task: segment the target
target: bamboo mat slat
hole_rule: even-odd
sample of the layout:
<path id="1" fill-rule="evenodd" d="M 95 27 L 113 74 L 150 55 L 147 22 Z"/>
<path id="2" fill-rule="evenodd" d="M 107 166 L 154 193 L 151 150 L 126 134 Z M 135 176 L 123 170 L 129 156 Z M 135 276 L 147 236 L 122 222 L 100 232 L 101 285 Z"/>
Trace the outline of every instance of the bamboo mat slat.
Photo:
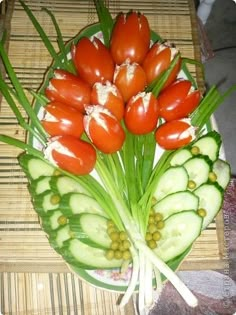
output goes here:
<path id="1" fill-rule="evenodd" d="M 117 294 L 108 293 L 90 286 L 73 275 L 60 257 L 49 245 L 45 234 L 41 229 L 37 215 L 32 207 L 25 177 L 17 162 L 17 157 L 21 151 L 0 143 L 0 272 L 0 310 L 4 315 L 69 314 L 103 315 L 110 314 L 134 314 L 132 303 L 128 305 L 129 309 L 119 310 L 116 306 Z M 131 9 L 139 10 L 147 15 L 152 29 L 159 33 L 163 38 L 175 43 L 184 57 L 200 59 L 200 52 L 197 34 L 197 24 L 192 0 L 162 0 L 150 1 L 132 0 L 126 1 L 110 0 L 106 2 L 114 16 L 122 10 L 126 12 Z M 8 55 L 20 80 L 26 89 L 38 89 L 43 79 L 44 74 L 51 61 L 50 57 L 18 1 L 8 0 L 10 5 L 14 4 L 9 41 Z M 53 11 L 60 25 L 65 41 L 76 35 L 78 31 L 86 25 L 97 22 L 93 1 L 63 0 L 31 0 L 26 2 L 31 8 L 56 48 L 56 35 L 51 22 L 46 13 L 40 10 L 44 6 Z M 223 263 L 222 259 L 223 247 L 222 226 L 222 215 L 220 214 L 210 228 L 204 232 L 196 242 L 192 251 L 180 268 L 185 269 L 198 269 L 221 268 Z M 5 100 L 1 99 L 0 132 L 22 140 L 26 140 L 26 134 L 17 124 L 17 122 Z M 192 75 L 198 80 L 199 86 L 204 85 L 199 69 L 192 65 L 188 67 Z"/>
<path id="2" fill-rule="evenodd" d="M 119 294 L 113 293 L 109 293 L 99 290 L 80 281 L 77 277 L 70 273 L 58 273 L 54 272 L 48 273 L 7 273 L 5 272 L 0 275 L 0 296 L 4 296 L 4 303 L 2 299 L 1 310 L 3 315 L 14 314 L 21 315 L 32 314 L 30 315 L 72 314 L 76 315 L 80 314 L 95 315 L 99 314 L 106 315 L 118 315 L 133 314 L 133 310 L 130 306 L 122 310 L 115 304 Z M 15 291 L 15 295 L 10 293 Z"/>

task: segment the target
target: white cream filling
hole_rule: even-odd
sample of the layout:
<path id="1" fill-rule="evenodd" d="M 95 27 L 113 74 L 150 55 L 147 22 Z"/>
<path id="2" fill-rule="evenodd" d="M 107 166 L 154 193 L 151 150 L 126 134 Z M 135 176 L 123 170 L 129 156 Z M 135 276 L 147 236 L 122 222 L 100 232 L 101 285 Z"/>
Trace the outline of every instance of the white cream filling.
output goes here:
<path id="1" fill-rule="evenodd" d="M 96 121 L 97 125 L 101 126 L 102 128 L 108 132 L 109 130 L 109 129 L 104 118 L 101 114 L 102 113 L 103 113 L 111 117 L 114 117 L 109 110 L 100 105 L 96 105 L 92 106 L 86 106 L 86 114 L 84 117 L 84 125 L 86 134 L 87 134 L 91 141 L 93 141 L 92 140 L 89 129 L 90 122 L 93 118 Z"/>
<path id="2" fill-rule="evenodd" d="M 51 163 L 56 164 L 58 163 L 53 159 L 52 153 L 54 150 L 61 154 L 67 155 L 68 156 L 73 157 L 75 158 L 76 156 L 59 142 L 57 139 L 61 138 L 60 137 L 56 137 L 51 140 L 53 141 L 49 141 L 47 146 L 45 150 L 44 149 L 44 154 L 45 158 L 51 162 Z"/>
<path id="3" fill-rule="evenodd" d="M 107 103 L 109 94 L 111 93 L 115 96 L 117 96 L 117 91 L 115 86 L 113 85 L 108 81 L 107 81 L 105 85 L 99 82 L 95 83 L 94 87 L 95 87 L 97 93 L 98 101 L 99 104 L 103 105 Z M 94 105 L 96 105 L 95 103 Z"/>
<path id="4" fill-rule="evenodd" d="M 179 120 L 185 122 L 188 124 L 189 124 L 189 128 L 187 128 L 184 132 L 183 131 L 180 135 L 179 139 L 184 139 L 190 136 L 191 136 L 191 140 L 195 139 L 196 137 L 195 133 L 196 129 L 197 128 L 191 125 L 191 120 L 192 119 L 186 118 Z"/>
<path id="5" fill-rule="evenodd" d="M 151 97 L 151 92 L 149 93 L 143 92 L 139 92 L 137 95 L 133 96 L 132 101 L 134 101 L 134 102 L 138 100 L 140 98 L 142 99 L 142 103 L 144 108 L 144 111 L 147 112 L 147 110 L 148 110 Z"/>
<path id="6" fill-rule="evenodd" d="M 129 81 L 133 79 L 136 69 L 138 65 L 138 64 L 134 62 L 135 63 L 130 63 L 129 57 L 125 62 L 120 65 L 116 65 L 116 67 L 114 73 L 114 81 L 115 81 L 118 75 L 122 68 L 127 68 L 126 74 L 126 78 L 128 82 Z"/>

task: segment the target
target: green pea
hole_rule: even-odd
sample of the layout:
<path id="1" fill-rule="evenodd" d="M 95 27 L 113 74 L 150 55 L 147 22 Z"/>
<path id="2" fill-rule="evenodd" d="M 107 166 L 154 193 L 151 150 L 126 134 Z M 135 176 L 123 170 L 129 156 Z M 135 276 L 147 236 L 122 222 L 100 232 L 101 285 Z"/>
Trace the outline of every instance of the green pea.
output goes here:
<path id="1" fill-rule="evenodd" d="M 191 189 L 191 190 L 196 188 L 196 184 L 193 180 L 189 180 L 188 183 L 188 188 Z"/>
<path id="2" fill-rule="evenodd" d="M 146 241 L 148 241 L 152 239 L 152 234 L 149 232 L 147 232 L 145 238 Z"/>
<path id="3" fill-rule="evenodd" d="M 120 240 L 122 240 L 123 241 L 128 239 L 128 236 L 126 232 L 122 231 L 121 231 L 119 235 Z"/>
<path id="4" fill-rule="evenodd" d="M 161 239 L 161 233 L 158 231 L 155 232 L 155 234 L 154 232 L 152 236 L 153 240 L 157 241 Z"/>
<path id="5" fill-rule="evenodd" d="M 161 213 L 157 212 L 156 214 L 155 212 L 155 222 L 157 222 L 163 220 L 163 215 Z"/>
<path id="6" fill-rule="evenodd" d="M 199 147 L 195 146 L 194 145 L 191 149 L 191 153 L 194 155 L 196 155 L 200 154 L 200 150 Z"/>
<path id="7" fill-rule="evenodd" d="M 157 225 L 157 229 L 162 229 L 163 228 L 165 224 L 163 220 L 158 222 L 157 221 L 156 227 Z"/>
<path id="8" fill-rule="evenodd" d="M 123 242 L 123 246 L 126 250 L 130 248 L 131 246 L 131 244 L 129 240 L 124 240 Z"/>
<path id="9" fill-rule="evenodd" d="M 217 175 L 213 172 L 209 172 L 209 173 L 208 177 L 211 182 L 216 182 L 217 180 Z"/>
<path id="10" fill-rule="evenodd" d="M 110 251 L 109 249 L 106 253 L 106 257 L 108 260 L 112 260 L 115 256 L 115 252 L 114 251 L 110 249 Z"/>
<path id="11" fill-rule="evenodd" d="M 111 249 L 113 250 L 117 250 L 119 247 L 120 243 L 117 241 L 112 241 L 111 245 L 110 246 Z"/>
<path id="12" fill-rule="evenodd" d="M 61 215 L 58 219 L 57 221 L 59 225 L 63 225 L 67 224 L 67 217 L 65 215 Z"/>
<path id="13" fill-rule="evenodd" d="M 153 240 L 151 240 L 147 242 L 148 246 L 150 247 L 148 248 L 154 249 L 158 246 L 157 245 L 155 241 Z"/>
<path id="14" fill-rule="evenodd" d="M 121 259 L 123 254 L 122 253 L 120 250 L 116 250 L 114 253 L 114 257 L 117 259 Z"/>
<path id="15" fill-rule="evenodd" d="M 112 241 L 116 241 L 119 240 L 119 233 L 117 231 L 113 231 L 115 232 L 110 233 L 110 237 Z"/>
<path id="16" fill-rule="evenodd" d="M 157 230 L 157 226 L 154 224 L 149 224 L 148 227 L 148 231 L 152 234 Z"/>
<path id="17" fill-rule="evenodd" d="M 131 254 L 129 250 L 125 250 L 122 254 L 122 258 L 125 260 L 130 260 L 131 258 Z"/>
<path id="18" fill-rule="evenodd" d="M 206 210 L 203 208 L 199 208 L 197 211 L 198 215 L 202 217 L 205 217 L 207 214 Z"/>
<path id="19" fill-rule="evenodd" d="M 55 194 L 51 196 L 50 201 L 53 205 L 55 205 L 59 203 L 61 199 L 60 195 L 59 194 Z"/>

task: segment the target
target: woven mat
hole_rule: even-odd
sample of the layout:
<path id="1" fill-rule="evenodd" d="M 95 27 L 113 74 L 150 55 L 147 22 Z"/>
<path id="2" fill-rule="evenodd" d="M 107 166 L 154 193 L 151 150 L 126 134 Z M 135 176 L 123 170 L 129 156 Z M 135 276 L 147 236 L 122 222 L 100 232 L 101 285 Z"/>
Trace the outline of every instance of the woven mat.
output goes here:
<path id="1" fill-rule="evenodd" d="M 133 314 L 133 309 L 120 311 L 116 306 L 112 307 L 118 295 L 104 292 L 95 289 L 82 282 L 70 273 L 65 263 L 50 247 L 46 237 L 40 227 L 38 218 L 31 205 L 26 179 L 17 162 L 16 156 L 21 152 L 16 149 L 0 143 L 0 271 L 2 272 L 0 280 L 0 288 L 2 296 L 0 302 L 2 314 L 125 314 Z M 147 15 L 152 29 L 168 40 L 175 43 L 184 57 L 200 59 L 200 53 L 194 7 L 194 1 L 189 0 L 159 0 L 151 1 L 137 0 L 121 1 L 108 1 L 111 13 L 115 15 L 122 10 L 126 12 L 132 8 L 139 10 Z M 9 0 L 8 5 L 13 12 L 11 22 L 8 26 L 9 36 L 9 56 L 19 78 L 26 89 L 37 89 L 40 85 L 47 67 L 51 63 L 51 59 L 18 1 Z M 59 23 L 65 41 L 71 38 L 82 28 L 86 25 L 97 21 L 93 1 L 61 0 L 31 0 L 26 2 L 34 12 L 37 18 L 52 41 L 56 46 L 56 35 L 50 19 L 46 13 L 40 10 L 44 6 L 53 11 Z M 223 226 L 222 213 L 199 238 L 187 260 L 182 264 L 181 269 L 216 269 L 223 267 Z M 18 125 L 9 107 L 3 98 L 1 103 L 0 132 L 17 138 L 25 141 L 26 134 Z M 200 70 L 192 65 L 188 68 L 197 81 L 202 88 L 203 84 Z"/>

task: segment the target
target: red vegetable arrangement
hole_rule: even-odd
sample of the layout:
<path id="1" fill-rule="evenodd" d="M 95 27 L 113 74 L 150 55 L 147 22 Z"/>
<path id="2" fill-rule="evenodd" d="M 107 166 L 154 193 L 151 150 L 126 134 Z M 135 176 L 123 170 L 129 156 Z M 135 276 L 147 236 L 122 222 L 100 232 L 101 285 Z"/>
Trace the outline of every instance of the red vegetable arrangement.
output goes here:
<path id="1" fill-rule="evenodd" d="M 100 22 L 93 31 L 90 26 L 65 45 L 53 13 L 45 9 L 51 17 L 57 31 L 60 53 L 56 52 L 48 37 L 26 4 L 20 1 L 53 58 L 53 62 L 47 74 L 47 79 L 38 92 L 31 91 L 35 99 L 35 108 L 31 106 L 4 49 L 4 39 L 0 43 L 0 54 L 13 87 L 7 85 L 0 76 L 0 89 L 22 127 L 29 133 L 31 140 L 25 143 L 5 135 L 0 135 L 0 141 L 19 147 L 27 153 L 18 159 L 34 189 L 41 178 L 49 181 L 49 193 L 58 192 L 51 208 L 60 207 L 53 214 L 60 217 L 56 222 L 56 231 L 50 225 L 49 214 L 42 212 L 44 194 L 30 190 L 35 208 L 44 222 L 43 226 L 52 245 L 70 265 L 80 269 L 88 269 L 122 267 L 123 269 L 132 263 L 132 275 L 120 305 L 125 305 L 139 284 L 139 309 L 142 314 L 152 304 L 153 272 L 155 273 L 156 287 L 161 288 L 161 273 L 171 282 L 189 305 L 196 306 L 197 300 L 174 272 L 191 248 L 192 244 L 202 231 L 214 218 L 222 203 L 223 193 L 229 179 L 229 165 L 219 159 L 220 135 L 214 132 L 206 138 L 201 138 L 204 129 L 214 111 L 235 88 L 233 87 L 221 95 L 214 85 L 204 97 L 187 71 L 182 72 L 187 61 L 172 44 L 161 40 L 159 36 L 151 31 L 147 18 L 139 12 L 120 13 L 114 21 L 102 0 L 94 1 Z M 100 225 L 107 221 L 107 234 L 102 240 L 107 244 L 96 244 L 96 237 L 86 235 L 81 229 L 82 214 L 74 214 L 68 201 L 73 191 L 65 198 L 55 182 L 66 179 L 76 185 L 99 210 L 91 222 L 98 220 Z M 172 213 L 175 203 L 168 201 L 167 214 L 163 212 L 160 203 L 167 198 L 191 199 L 191 209 L 177 209 Z M 204 209 L 200 208 L 201 198 L 209 195 L 218 200 L 214 208 Z M 63 231 L 63 242 L 55 244 L 55 233 L 64 228 L 73 229 L 66 235 Z M 21 105 L 30 119 L 30 125 L 19 110 L 15 100 Z M 163 151 L 160 159 L 156 158 L 156 151 Z M 35 139 L 41 146 L 39 151 L 34 144 Z M 202 169 L 203 175 L 195 168 L 195 164 Z M 180 241 L 173 240 L 175 235 L 180 235 Z M 216 182 L 219 174 L 218 182 L 208 186 L 208 181 Z M 31 168 L 29 161 L 38 165 Z M 92 176 L 94 170 L 99 179 Z M 105 248 L 111 241 L 111 247 Z M 179 193 L 185 196 L 180 198 Z"/>
<path id="2" fill-rule="evenodd" d="M 186 79 L 177 79 L 181 66 L 181 58 L 178 50 L 165 42 L 151 43 L 151 36 L 150 27 L 147 19 L 142 13 L 130 12 L 118 16 L 112 31 L 108 48 L 98 37 L 89 38 L 83 37 L 75 44 L 71 45 L 71 55 L 76 70 L 74 74 L 62 69 L 56 69 L 44 93 L 50 102 L 45 107 L 45 115 L 42 120 L 42 124 L 47 133 L 52 137 L 46 150 L 54 162 L 61 167 L 75 174 L 81 175 L 91 171 L 94 167 L 96 160 L 94 147 L 100 151 L 109 154 L 119 151 L 122 147 L 125 140 L 126 131 L 136 135 L 143 135 L 154 132 L 157 143 L 164 149 L 176 149 L 191 142 L 194 138 L 194 132 L 189 121 L 185 120 L 197 107 L 201 99 L 200 91 L 193 88 L 192 83 Z M 160 94 L 148 90 L 149 85 L 158 80 L 170 66 L 176 56 L 175 64 L 161 88 Z M 84 131 L 91 142 L 84 143 L 81 137 Z M 61 153 L 62 143 L 64 148 L 70 152 L 70 156 Z M 85 150 L 77 150 L 78 144 L 83 145 Z"/>

